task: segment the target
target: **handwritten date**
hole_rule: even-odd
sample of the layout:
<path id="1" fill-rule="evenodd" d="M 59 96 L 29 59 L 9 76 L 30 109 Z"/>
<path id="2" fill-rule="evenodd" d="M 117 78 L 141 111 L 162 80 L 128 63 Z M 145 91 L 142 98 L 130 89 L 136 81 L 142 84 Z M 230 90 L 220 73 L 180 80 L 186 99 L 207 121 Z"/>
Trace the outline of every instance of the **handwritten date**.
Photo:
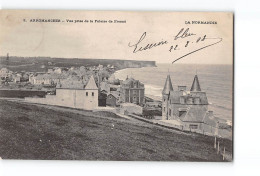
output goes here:
<path id="1" fill-rule="evenodd" d="M 198 37 L 194 39 L 195 38 L 191 36 L 196 36 L 196 34 L 191 32 L 189 28 L 183 29 L 185 28 L 181 28 L 178 33 L 169 40 L 162 40 L 158 42 L 144 44 L 144 40 L 146 39 L 147 33 L 145 32 L 142 34 L 138 41 L 134 44 L 129 43 L 128 46 L 135 49 L 133 49 L 133 53 L 144 52 L 142 51 L 150 50 L 157 47 L 163 47 L 165 46 L 169 47 L 168 52 L 172 52 L 177 50 L 181 50 L 183 48 L 189 48 L 190 45 L 194 46 L 198 44 L 199 43 L 203 42 L 206 40 L 211 40 L 211 41 L 208 45 L 208 43 L 203 46 L 201 46 L 201 45 L 197 48 L 195 50 L 193 46 L 193 49 L 182 56 L 174 60 L 172 63 L 174 63 L 179 60 L 189 55 L 206 48 L 217 44 L 221 42 L 223 38 L 208 38 L 206 34 Z M 171 43 L 170 47 L 169 46 Z"/>

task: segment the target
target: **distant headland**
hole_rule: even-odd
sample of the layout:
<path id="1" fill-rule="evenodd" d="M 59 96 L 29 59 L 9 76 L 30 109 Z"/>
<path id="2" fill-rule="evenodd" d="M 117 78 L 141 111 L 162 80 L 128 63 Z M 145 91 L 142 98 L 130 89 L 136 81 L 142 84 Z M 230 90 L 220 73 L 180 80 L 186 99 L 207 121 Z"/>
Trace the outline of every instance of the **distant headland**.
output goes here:
<path id="1" fill-rule="evenodd" d="M 118 70 L 126 68 L 131 68 L 152 67 L 156 67 L 156 62 L 154 61 L 145 61 L 131 60 L 109 59 L 101 59 L 79 58 L 69 58 L 47 57 L 32 57 L 10 56 L 0 56 L 0 67 L 3 68 L 7 68 L 14 71 L 23 71 L 38 72 L 47 70 L 54 67 L 72 67 L 72 66 L 76 67 L 84 65 L 87 66 L 95 66 L 100 64 L 103 65 L 113 65 L 115 68 L 115 70 Z"/>

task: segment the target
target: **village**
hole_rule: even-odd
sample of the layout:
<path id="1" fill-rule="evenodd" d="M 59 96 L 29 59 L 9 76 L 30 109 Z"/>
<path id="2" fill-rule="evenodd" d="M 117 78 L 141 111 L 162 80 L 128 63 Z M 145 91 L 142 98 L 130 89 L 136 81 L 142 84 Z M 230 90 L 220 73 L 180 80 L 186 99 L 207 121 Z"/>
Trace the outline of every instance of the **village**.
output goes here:
<path id="1" fill-rule="evenodd" d="M 119 107 L 124 114 L 135 113 L 142 115 L 143 113 L 143 108 L 147 108 L 144 111 L 148 115 L 150 110 L 160 115 L 161 107 L 161 101 L 155 101 L 145 96 L 145 87 L 141 82 L 132 78 L 126 78 L 126 80 L 122 80 L 116 79 L 114 75 L 115 69 L 114 65 L 107 64 L 106 66 L 100 65 L 88 67 L 85 66 L 66 68 L 55 67 L 44 72 L 14 72 L 3 67 L 0 71 L 1 83 L 0 87 L 1 97 L 16 97 L 18 91 L 18 93 L 20 98 L 24 98 L 29 101 L 36 101 L 39 103 L 44 103 L 88 110 L 100 110 L 117 112 Z M 150 112 L 150 115 L 155 114 Z"/>
<path id="2" fill-rule="evenodd" d="M 128 76 L 123 80 L 116 79 L 114 75 L 115 67 L 109 64 L 105 65 L 100 65 L 88 67 L 84 66 L 67 68 L 55 67 L 44 72 L 13 72 L 5 68 L 0 69 L 1 83 L 1 97 L 15 97 L 24 98 L 27 102 L 60 106 L 93 111 L 94 112 L 111 112 L 125 117 L 129 117 L 148 122 L 165 126 L 184 131 L 194 132 L 212 136 L 217 136 L 228 137 L 227 126 L 218 122 L 212 111 L 208 110 L 208 102 L 206 92 L 202 92 L 199 82 L 198 76 L 196 74 L 190 90 L 185 86 L 179 86 L 174 91 L 171 80 L 170 75 L 167 76 L 162 93 L 162 101 L 157 101 L 150 98 L 145 95 L 145 85 L 140 81 Z"/>
<path id="3" fill-rule="evenodd" d="M 61 112 L 81 114 L 88 117 L 87 121 L 93 118 L 99 122 L 101 118 L 110 119 L 116 117 L 120 121 L 124 120 L 122 124 L 128 128 L 134 124 L 143 127 L 148 126 L 153 129 L 154 127 L 165 130 L 169 130 L 174 133 L 178 133 L 188 135 L 199 135 L 214 138 L 214 150 L 216 150 L 218 156 L 223 156 L 223 160 L 230 160 L 232 155 L 225 153 L 225 146 L 223 146 L 223 141 L 232 140 L 232 126 L 226 124 L 220 121 L 209 107 L 209 103 L 206 93 L 201 86 L 199 82 L 199 76 L 195 74 L 190 88 L 185 85 L 173 86 L 170 71 L 165 77 L 165 81 L 161 88 L 161 100 L 155 99 L 148 95 L 145 90 L 146 85 L 141 81 L 136 79 L 132 74 L 120 79 L 116 78 L 115 74 L 118 70 L 126 68 L 141 68 L 141 65 L 129 61 L 119 64 L 102 63 L 97 63 L 90 65 L 86 64 L 69 66 L 59 66 L 53 61 L 38 62 L 37 70 L 35 63 L 28 63 L 16 66 L 8 64 L 0 69 L 0 76 L 1 80 L 0 89 L 0 101 L 17 104 L 17 108 L 23 110 L 32 105 L 34 107 L 45 107 L 44 113 L 49 111 L 49 108 L 60 112 L 51 118 L 57 121 L 57 125 L 64 123 L 60 118 L 67 118 L 62 116 Z M 28 111 L 29 115 L 22 118 L 36 118 L 34 109 L 34 116 Z M 27 66 L 27 70 L 11 69 L 18 68 Z M 106 128 L 107 124 L 101 124 L 102 128 Z M 114 124 L 113 122 L 110 129 L 114 130 Z M 144 68 L 151 66 L 149 62 Z M 101 114 L 96 119 L 97 114 Z M 221 146 L 218 145 L 221 140 Z M 31 67 L 33 71 L 29 71 Z M 20 118 L 20 114 L 16 117 Z M 43 127 L 49 128 L 47 125 Z M 73 120 L 77 121 L 77 118 Z"/>

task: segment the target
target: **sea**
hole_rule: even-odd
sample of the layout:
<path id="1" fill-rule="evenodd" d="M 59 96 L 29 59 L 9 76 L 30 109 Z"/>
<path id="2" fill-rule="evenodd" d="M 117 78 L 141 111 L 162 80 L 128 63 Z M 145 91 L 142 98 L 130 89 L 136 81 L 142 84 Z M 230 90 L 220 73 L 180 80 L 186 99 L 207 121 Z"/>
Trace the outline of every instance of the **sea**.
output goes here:
<path id="1" fill-rule="evenodd" d="M 233 69 L 232 65 L 217 65 L 195 64 L 157 64 L 157 67 L 128 68 L 119 70 L 114 73 L 115 77 L 121 80 L 125 80 L 127 77 L 131 77 L 140 81 L 145 84 L 145 95 L 152 98 L 156 100 L 162 100 L 162 92 L 165 82 L 167 75 L 170 74 L 173 85 L 174 90 L 177 90 L 177 85 L 182 85 L 187 86 L 188 91 L 190 89 L 195 75 L 197 74 L 199 79 L 201 90 L 206 92 L 208 98 L 209 104 L 209 110 L 213 110 L 215 117 L 216 117 L 225 121 L 232 124 L 232 113 L 233 103 L 232 99 L 233 93 Z"/>

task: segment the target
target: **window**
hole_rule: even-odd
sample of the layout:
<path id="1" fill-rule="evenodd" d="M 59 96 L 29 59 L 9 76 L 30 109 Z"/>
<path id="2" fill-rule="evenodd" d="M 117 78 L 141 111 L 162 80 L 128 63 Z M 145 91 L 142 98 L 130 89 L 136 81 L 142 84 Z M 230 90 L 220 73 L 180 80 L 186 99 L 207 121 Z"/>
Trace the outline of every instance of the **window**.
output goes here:
<path id="1" fill-rule="evenodd" d="M 86 96 L 88 96 L 88 92 L 86 92 Z"/>
<path id="2" fill-rule="evenodd" d="M 189 125 L 190 129 L 198 129 L 198 125 L 192 124 Z"/>
<path id="3" fill-rule="evenodd" d="M 169 109 L 169 114 L 171 117 L 171 109 Z"/>
<path id="4" fill-rule="evenodd" d="M 179 117 L 186 113 L 186 111 L 179 111 Z"/>
<path id="5" fill-rule="evenodd" d="M 164 108 L 164 113 L 165 111 L 165 106 Z"/>
<path id="6" fill-rule="evenodd" d="M 94 92 L 92 92 L 92 96 L 94 96 Z"/>
<path id="7" fill-rule="evenodd" d="M 181 104 L 185 104 L 185 98 L 184 97 L 180 97 L 180 102 Z"/>

